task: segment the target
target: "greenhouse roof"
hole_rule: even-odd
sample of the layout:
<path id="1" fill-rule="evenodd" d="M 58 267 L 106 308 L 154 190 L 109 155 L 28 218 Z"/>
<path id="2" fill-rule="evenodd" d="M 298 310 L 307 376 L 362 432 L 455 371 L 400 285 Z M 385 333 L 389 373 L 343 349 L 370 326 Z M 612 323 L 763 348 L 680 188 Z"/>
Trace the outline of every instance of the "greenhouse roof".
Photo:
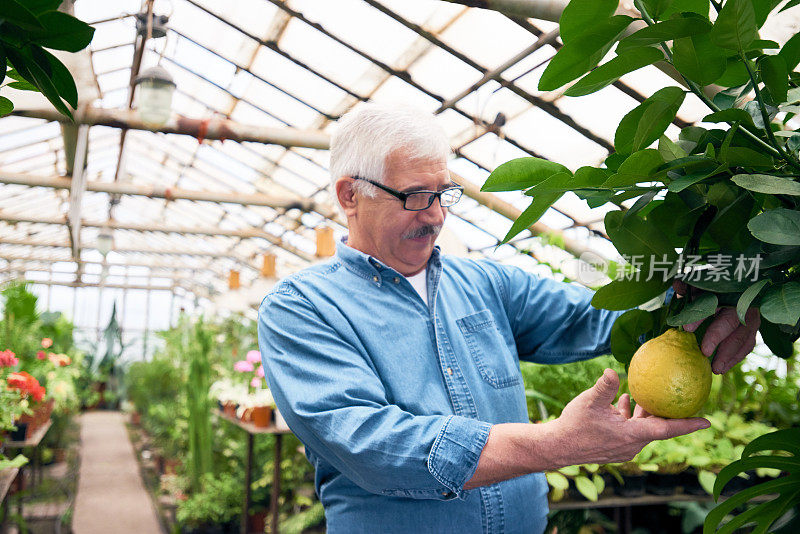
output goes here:
<path id="1" fill-rule="evenodd" d="M 557 161 L 572 169 L 600 163 L 612 148 L 615 125 L 630 109 L 663 85 L 676 83 L 652 65 L 596 93 L 576 99 L 536 89 L 539 77 L 560 44 L 557 23 L 533 18 L 523 19 L 440 0 L 240 0 L 225 2 L 178 0 L 151 2 L 154 13 L 170 15 L 165 37 L 148 39 L 137 34 L 136 16 L 149 2 L 81 0 L 74 4 L 75 15 L 97 28 L 91 46 L 82 53 L 59 55 L 74 73 L 81 94 L 80 127 L 56 122 L 57 114 L 41 95 L 4 88 L 4 94 L 16 103 L 16 115 L 0 119 L 0 276 L 71 284 L 176 289 L 211 299 L 227 292 L 229 271 L 240 271 L 243 287 L 259 283 L 262 254 L 274 253 L 279 277 L 315 262 L 315 229 L 328 225 L 338 237 L 347 233 L 329 190 L 327 141 L 338 117 L 362 101 L 403 102 L 437 114 L 455 149 L 450 168 L 455 179 L 467 187 L 467 197 L 450 211 L 443 242 L 445 250 L 486 256 L 546 274 L 565 257 L 591 250 L 606 258 L 617 256 L 603 229 L 603 216 L 613 205 L 593 209 L 569 192 L 546 213 L 534 231 L 523 232 L 510 245 L 496 246 L 529 200 L 520 193 L 485 194 L 478 191 L 492 169 L 511 158 L 533 155 Z M 131 79 L 157 63 L 169 71 L 176 84 L 172 120 L 159 133 L 143 127 L 131 107 Z M 680 127 L 699 121 L 707 111 L 690 94 L 667 133 L 674 138 Z M 767 24 L 761 36 L 783 42 L 797 28 L 797 17 L 785 13 Z M 98 236 L 113 235 L 113 250 L 105 257 L 98 252 Z M 148 281 L 134 286 L 126 275 L 135 272 Z M 557 6 L 559 2 L 529 1 L 530 5 Z M 85 171 L 76 177 L 85 146 Z"/>

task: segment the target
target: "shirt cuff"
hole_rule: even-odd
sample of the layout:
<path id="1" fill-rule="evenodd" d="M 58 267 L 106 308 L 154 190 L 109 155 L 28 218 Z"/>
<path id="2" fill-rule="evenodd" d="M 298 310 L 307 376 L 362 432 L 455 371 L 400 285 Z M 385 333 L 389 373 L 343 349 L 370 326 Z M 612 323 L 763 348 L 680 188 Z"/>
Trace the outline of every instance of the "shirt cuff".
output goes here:
<path id="1" fill-rule="evenodd" d="M 491 424 L 460 416 L 450 416 L 445 422 L 435 440 L 427 461 L 429 472 L 444 486 L 450 490 L 450 495 L 444 495 L 450 498 L 465 498 L 464 484 L 472 477 L 477 468 L 479 458 L 489 436 Z"/>

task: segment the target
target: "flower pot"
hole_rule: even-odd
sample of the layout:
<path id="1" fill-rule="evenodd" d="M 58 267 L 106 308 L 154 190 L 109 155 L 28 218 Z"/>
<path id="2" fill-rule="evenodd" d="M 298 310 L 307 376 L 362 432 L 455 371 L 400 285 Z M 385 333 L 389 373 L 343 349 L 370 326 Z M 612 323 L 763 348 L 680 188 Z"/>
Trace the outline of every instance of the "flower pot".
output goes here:
<path id="1" fill-rule="evenodd" d="M 10 432 L 10 437 L 11 441 L 25 441 L 27 437 L 28 427 L 28 423 L 24 422 L 17 421 L 15 423 L 16 429 Z"/>
<path id="2" fill-rule="evenodd" d="M 687 470 L 680 474 L 680 483 L 683 489 L 683 494 L 694 495 L 707 496 L 708 494 L 700 484 L 698 478 L 698 473 L 693 470 Z"/>
<path id="3" fill-rule="evenodd" d="M 680 478 L 678 474 L 668 473 L 648 473 L 646 483 L 647 492 L 656 495 L 672 495 L 676 493 L 678 485 L 680 484 Z"/>
<path id="4" fill-rule="evenodd" d="M 272 411 L 271 407 L 265 406 L 260 406 L 252 408 L 252 420 L 254 425 L 262 428 L 270 426 L 271 422 L 271 417 Z"/>
<path id="5" fill-rule="evenodd" d="M 263 533 L 265 529 L 267 517 L 267 511 L 259 511 L 251 514 L 248 521 L 248 532 L 255 533 Z"/>
<path id="6" fill-rule="evenodd" d="M 640 474 L 636 475 L 623 475 L 623 485 L 615 485 L 614 489 L 616 494 L 621 496 L 628 497 L 641 496 L 645 494 L 645 488 L 646 474 Z"/>

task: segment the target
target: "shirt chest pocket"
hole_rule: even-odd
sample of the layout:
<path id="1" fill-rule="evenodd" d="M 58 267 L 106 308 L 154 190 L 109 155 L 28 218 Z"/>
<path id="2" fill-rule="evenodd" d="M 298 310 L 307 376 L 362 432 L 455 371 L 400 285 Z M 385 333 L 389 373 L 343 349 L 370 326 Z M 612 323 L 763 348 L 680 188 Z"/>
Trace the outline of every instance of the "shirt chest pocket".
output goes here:
<path id="1" fill-rule="evenodd" d="M 518 364 L 508 348 L 488 310 L 483 310 L 457 320 L 457 324 L 463 335 L 470 353 L 481 376 L 485 381 L 495 388 L 504 388 L 516 385 L 521 382 L 521 375 Z"/>

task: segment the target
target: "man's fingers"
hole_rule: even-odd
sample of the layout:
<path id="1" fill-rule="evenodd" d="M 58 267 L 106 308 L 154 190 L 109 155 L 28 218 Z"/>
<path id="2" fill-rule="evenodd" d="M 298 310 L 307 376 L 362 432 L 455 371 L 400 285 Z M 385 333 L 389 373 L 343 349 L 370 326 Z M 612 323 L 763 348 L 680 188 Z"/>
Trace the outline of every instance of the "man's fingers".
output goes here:
<path id="1" fill-rule="evenodd" d="M 643 419 L 640 424 L 643 432 L 642 437 L 650 441 L 667 439 L 681 435 L 687 434 L 710 427 L 710 422 L 703 418 L 673 419 L 667 419 L 652 417 Z"/>
<path id="2" fill-rule="evenodd" d="M 634 409 L 633 418 L 642 418 L 650 416 L 650 414 L 639 404 L 637 404 Z"/>
<path id="3" fill-rule="evenodd" d="M 614 403 L 619 387 L 619 377 L 615 371 L 607 368 L 592 388 L 588 390 L 592 402 L 598 405 L 607 406 Z"/>
<path id="4" fill-rule="evenodd" d="M 737 330 L 740 325 L 735 308 L 723 308 L 716 316 L 706 331 L 702 340 L 701 346 L 701 350 L 708 358 L 712 355 L 719 344 Z"/>
<path id="5" fill-rule="evenodd" d="M 631 417 L 630 401 L 630 397 L 627 393 L 622 395 L 618 401 L 617 405 L 617 409 L 621 415 L 623 415 L 626 419 L 630 419 Z"/>

